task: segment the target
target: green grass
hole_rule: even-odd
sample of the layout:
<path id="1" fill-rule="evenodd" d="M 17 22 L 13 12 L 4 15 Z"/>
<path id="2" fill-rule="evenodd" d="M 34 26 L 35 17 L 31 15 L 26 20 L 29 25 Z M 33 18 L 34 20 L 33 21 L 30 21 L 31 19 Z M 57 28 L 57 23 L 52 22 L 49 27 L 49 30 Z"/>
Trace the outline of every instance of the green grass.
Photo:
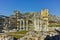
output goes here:
<path id="1" fill-rule="evenodd" d="M 8 34 L 16 38 L 19 38 L 24 37 L 16 34 L 25 34 L 30 31 L 19 31 L 15 32 L 11 32 Z"/>
<path id="2" fill-rule="evenodd" d="M 60 25 L 49 25 L 49 27 L 60 27 Z"/>
<path id="3" fill-rule="evenodd" d="M 49 27 L 60 27 L 60 24 L 50 24 Z"/>
<path id="4" fill-rule="evenodd" d="M 19 32 L 15 32 L 15 34 L 25 34 L 29 31 L 17 31 Z"/>
<path id="5" fill-rule="evenodd" d="M 25 34 L 29 31 L 18 31 L 16 32 L 11 32 L 8 34 Z"/>
<path id="6" fill-rule="evenodd" d="M 20 36 L 14 35 L 12 36 L 18 39 L 23 37 L 24 36 Z"/>

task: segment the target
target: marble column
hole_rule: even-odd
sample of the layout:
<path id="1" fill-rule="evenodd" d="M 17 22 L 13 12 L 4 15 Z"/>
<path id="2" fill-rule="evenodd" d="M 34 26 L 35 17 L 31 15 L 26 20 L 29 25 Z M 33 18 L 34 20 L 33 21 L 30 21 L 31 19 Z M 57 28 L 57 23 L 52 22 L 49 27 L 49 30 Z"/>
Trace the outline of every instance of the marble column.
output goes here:
<path id="1" fill-rule="evenodd" d="M 21 29 L 21 19 L 20 21 L 20 31 Z"/>
<path id="2" fill-rule="evenodd" d="M 34 26 L 36 31 L 36 18 L 34 21 Z"/>
<path id="3" fill-rule="evenodd" d="M 40 31 L 42 31 L 42 23 L 43 23 L 41 19 L 40 21 Z"/>
<path id="4" fill-rule="evenodd" d="M 46 26 L 47 31 L 49 31 L 48 28 L 48 20 L 46 24 L 47 28 Z"/>
<path id="5" fill-rule="evenodd" d="M 28 20 L 26 20 L 26 30 L 28 30 Z"/>
<path id="6" fill-rule="evenodd" d="M 38 31 L 40 31 L 39 20 L 38 18 Z"/>
<path id="7" fill-rule="evenodd" d="M 24 27 L 25 27 L 25 23 L 23 19 L 23 30 L 25 30 Z"/>
<path id="8" fill-rule="evenodd" d="M 46 20 L 45 22 L 44 28 L 45 30 L 43 31 L 47 31 Z"/>
<path id="9" fill-rule="evenodd" d="M 41 20 L 39 20 L 39 31 L 41 31 L 41 26 L 42 28 L 41 24 Z"/>

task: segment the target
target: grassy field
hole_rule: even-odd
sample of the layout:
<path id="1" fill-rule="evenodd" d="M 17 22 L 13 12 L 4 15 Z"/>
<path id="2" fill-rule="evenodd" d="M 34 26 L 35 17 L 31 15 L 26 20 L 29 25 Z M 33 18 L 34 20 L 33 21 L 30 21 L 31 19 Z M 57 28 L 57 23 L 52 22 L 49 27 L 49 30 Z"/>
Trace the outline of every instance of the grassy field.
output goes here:
<path id="1" fill-rule="evenodd" d="M 52 23 L 54 24 L 49 24 L 49 27 L 60 27 L 60 23 Z"/>
<path id="2" fill-rule="evenodd" d="M 8 35 L 10 35 L 16 38 L 20 38 L 24 36 L 18 35 L 19 34 L 25 34 L 30 31 L 18 31 L 16 32 L 9 32 Z"/>

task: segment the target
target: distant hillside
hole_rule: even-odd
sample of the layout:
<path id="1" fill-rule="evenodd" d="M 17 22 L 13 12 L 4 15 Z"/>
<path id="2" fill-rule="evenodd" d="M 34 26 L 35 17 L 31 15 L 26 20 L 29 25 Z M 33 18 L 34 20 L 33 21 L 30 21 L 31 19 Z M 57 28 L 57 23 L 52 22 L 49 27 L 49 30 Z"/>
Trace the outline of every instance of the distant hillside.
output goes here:
<path id="1" fill-rule="evenodd" d="M 60 17 L 59 17 L 55 15 L 49 14 L 49 21 L 56 22 L 60 22 Z"/>

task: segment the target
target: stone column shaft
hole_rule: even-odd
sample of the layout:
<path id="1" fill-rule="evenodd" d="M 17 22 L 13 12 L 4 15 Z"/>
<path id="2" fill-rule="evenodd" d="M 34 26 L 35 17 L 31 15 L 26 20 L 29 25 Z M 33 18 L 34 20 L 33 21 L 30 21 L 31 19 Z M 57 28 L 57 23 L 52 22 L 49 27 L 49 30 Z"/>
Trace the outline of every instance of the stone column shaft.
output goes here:
<path id="1" fill-rule="evenodd" d="M 25 23 L 23 19 L 23 28 L 25 27 Z M 26 29 L 22 29 L 24 30 Z"/>
<path id="2" fill-rule="evenodd" d="M 40 29 L 39 22 L 39 18 L 38 21 L 38 32 Z"/>
<path id="3" fill-rule="evenodd" d="M 28 20 L 26 20 L 26 30 L 28 30 Z"/>
<path id="4" fill-rule="evenodd" d="M 36 18 L 34 21 L 34 26 L 36 31 Z"/>
<path id="5" fill-rule="evenodd" d="M 20 21 L 20 31 L 21 29 L 21 19 Z"/>

